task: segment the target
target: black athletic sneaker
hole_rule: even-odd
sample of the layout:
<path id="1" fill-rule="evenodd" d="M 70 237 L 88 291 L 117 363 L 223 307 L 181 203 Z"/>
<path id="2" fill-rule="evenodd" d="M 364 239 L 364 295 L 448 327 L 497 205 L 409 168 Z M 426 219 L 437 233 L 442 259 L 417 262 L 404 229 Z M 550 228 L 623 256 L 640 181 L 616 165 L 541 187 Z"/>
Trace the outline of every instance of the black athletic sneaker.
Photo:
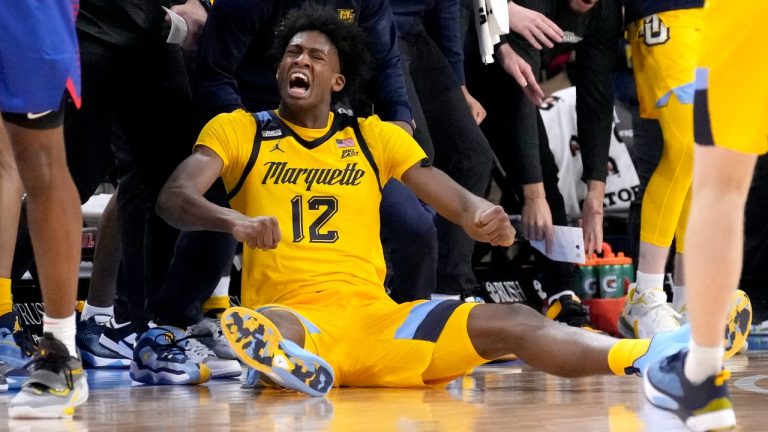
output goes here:
<path id="1" fill-rule="evenodd" d="M 589 319 L 589 313 L 587 309 L 581 302 L 577 296 L 569 294 L 563 294 L 552 303 L 547 310 L 546 317 L 564 323 L 570 326 L 583 328 L 592 331 L 597 331 Z"/>

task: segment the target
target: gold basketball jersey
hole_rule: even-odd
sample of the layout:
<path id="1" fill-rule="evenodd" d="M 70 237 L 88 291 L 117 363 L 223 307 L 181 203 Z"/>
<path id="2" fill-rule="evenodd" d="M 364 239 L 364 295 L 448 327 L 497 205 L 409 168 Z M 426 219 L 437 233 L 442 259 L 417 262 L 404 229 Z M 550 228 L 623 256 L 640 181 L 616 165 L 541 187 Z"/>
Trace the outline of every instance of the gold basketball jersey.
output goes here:
<path id="1" fill-rule="evenodd" d="M 242 110 L 216 116 L 202 131 L 197 144 L 209 147 L 223 159 L 224 165 L 221 176 L 229 193 L 232 208 L 248 216 L 274 216 L 278 220 L 282 238 L 275 250 L 263 251 L 244 247 L 244 259 L 242 299 L 244 306 L 253 308 L 268 303 L 302 302 L 301 297 L 331 288 L 369 286 L 377 297 L 383 290 L 385 267 L 381 245 L 379 208 L 382 187 L 389 178 L 400 178 L 403 172 L 425 158 L 425 154 L 410 136 L 399 128 L 373 117 L 362 119 L 331 113 L 326 129 L 307 129 L 288 123 L 274 112 L 248 113 Z"/>

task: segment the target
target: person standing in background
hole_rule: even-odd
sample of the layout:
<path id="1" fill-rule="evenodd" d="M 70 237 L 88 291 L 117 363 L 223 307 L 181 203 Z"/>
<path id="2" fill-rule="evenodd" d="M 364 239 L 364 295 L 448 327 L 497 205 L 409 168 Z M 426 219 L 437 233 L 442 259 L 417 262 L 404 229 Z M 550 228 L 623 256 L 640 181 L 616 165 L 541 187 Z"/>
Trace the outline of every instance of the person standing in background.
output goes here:
<path id="1" fill-rule="evenodd" d="M 409 100 L 414 109 L 416 126 L 414 137 L 437 167 L 475 195 L 484 196 L 490 179 L 492 156 L 489 144 L 478 126 L 485 117 L 485 110 L 469 93 L 465 85 L 463 47 L 459 25 L 460 0 L 391 0 L 398 32 L 398 42 Z M 478 284 L 472 268 L 472 258 L 475 243 L 460 227 L 436 214 L 439 250 L 436 293 L 465 296 L 477 290 Z M 393 299 L 403 301 L 428 298 L 430 293 L 409 296 L 410 290 L 393 291 Z"/>

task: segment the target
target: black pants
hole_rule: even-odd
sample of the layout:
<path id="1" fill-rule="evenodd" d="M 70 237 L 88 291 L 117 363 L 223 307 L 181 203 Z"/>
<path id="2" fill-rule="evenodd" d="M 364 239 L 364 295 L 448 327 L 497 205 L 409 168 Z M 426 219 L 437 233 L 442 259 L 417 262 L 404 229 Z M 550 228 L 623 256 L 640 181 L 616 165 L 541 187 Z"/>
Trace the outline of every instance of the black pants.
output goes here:
<path id="1" fill-rule="evenodd" d="M 194 324 L 202 318 L 202 303 L 211 296 L 221 278 L 231 267 L 238 243 L 230 234 L 207 231 L 181 232 L 176 245 L 176 249 L 169 267 L 165 289 L 158 295 L 157 303 L 164 306 L 157 309 L 156 318 L 158 323 L 184 327 Z M 228 206 L 225 187 L 219 179 L 205 195 L 210 201 L 222 206 Z"/>
<path id="2" fill-rule="evenodd" d="M 467 86 L 472 95 L 486 108 L 487 116 L 481 127 L 502 167 L 507 173 L 504 183 L 500 185 L 504 194 L 516 194 L 520 204 L 524 204 L 522 190 L 522 182 L 517 168 L 519 153 L 516 144 L 509 137 L 514 135 L 512 128 L 516 126 L 515 104 L 510 102 L 525 98 L 521 86 L 496 63 L 484 65 L 480 57 L 474 25 L 467 24 L 468 29 L 465 47 L 465 67 Z M 549 146 L 547 135 L 540 114 L 537 116 L 540 149 L 539 150 L 543 181 L 546 197 L 555 225 L 567 225 L 568 221 L 563 199 L 558 188 L 558 168 Z M 570 288 L 573 275 L 573 264 L 553 261 L 536 252 L 536 261 L 545 293 L 550 296 Z M 466 24 L 470 18 L 474 21 L 471 10 L 464 9 L 463 14 Z M 507 208 L 508 212 L 519 214 L 520 208 Z M 502 204 L 508 202 L 503 199 Z"/>
<path id="3" fill-rule="evenodd" d="M 80 47 L 83 76 L 83 104 L 87 109 L 69 113 L 65 133 L 71 138 L 70 157 L 77 168 L 75 178 L 82 179 L 78 188 L 83 196 L 92 191 L 93 184 L 103 179 L 103 173 L 88 162 L 95 153 L 102 159 L 108 152 L 103 147 L 110 143 L 115 155 L 119 187 L 118 208 L 122 258 L 118 296 L 128 302 L 131 319 L 139 330 L 164 306 L 156 301 L 158 293 L 162 293 L 178 232 L 158 217 L 154 210 L 159 191 L 175 168 L 191 151 L 197 132 L 197 126 L 194 122 L 190 87 L 180 47 L 166 44 L 159 31 L 155 37 L 148 37 L 146 43 L 132 47 L 117 46 L 85 34 L 80 34 Z"/>
<path id="4" fill-rule="evenodd" d="M 428 35 L 419 16 L 409 17 L 397 17 L 399 45 L 409 99 L 413 107 L 417 126 L 414 137 L 425 150 L 435 166 L 442 170 L 458 183 L 476 195 L 483 196 L 489 183 L 492 157 L 488 142 L 473 118 L 461 89 L 447 60 L 436 44 Z M 478 286 L 471 264 L 475 243 L 461 227 L 437 215 L 438 247 L 437 292 L 451 294 L 460 294 L 474 291 Z"/>

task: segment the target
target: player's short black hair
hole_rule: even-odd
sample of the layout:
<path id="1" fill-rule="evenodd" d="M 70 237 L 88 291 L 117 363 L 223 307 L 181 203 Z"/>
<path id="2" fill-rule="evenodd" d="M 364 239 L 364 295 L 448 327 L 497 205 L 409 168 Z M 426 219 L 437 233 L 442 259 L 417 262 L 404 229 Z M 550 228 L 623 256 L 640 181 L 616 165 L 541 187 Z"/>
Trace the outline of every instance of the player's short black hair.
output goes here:
<path id="1" fill-rule="evenodd" d="M 337 10 L 310 2 L 299 8 L 295 9 L 288 13 L 275 37 L 274 50 L 275 58 L 281 59 L 290 41 L 296 34 L 307 31 L 317 31 L 324 34 L 334 46 L 338 53 L 341 73 L 345 78 L 345 88 L 340 92 L 334 93 L 331 99 L 335 102 L 347 95 L 352 96 L 367 80 L 369 75 L 370 55 L 367 49 L 366 36 L 356 24 L 341 20 Z"/>

